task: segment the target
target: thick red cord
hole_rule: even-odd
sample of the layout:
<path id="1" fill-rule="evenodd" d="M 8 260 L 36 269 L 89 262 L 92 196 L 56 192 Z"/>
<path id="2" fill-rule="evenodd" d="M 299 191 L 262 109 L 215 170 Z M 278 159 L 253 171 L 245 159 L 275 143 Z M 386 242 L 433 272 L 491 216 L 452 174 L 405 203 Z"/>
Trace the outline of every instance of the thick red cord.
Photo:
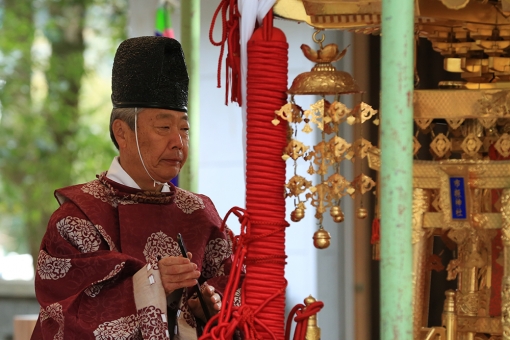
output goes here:
<path id="1" fill-rule="evenodd" d="M 270 11 L 261 27 L 256 30 L 248 43 L 247 102 L 246 199 L 247 209 L 233 208 L 229 213 L 237 215 L 241 222 L 241 232 L 239 237 L 235 239 L 235 251 L 233 267 L 223 298 L 223 309 L 208 322 L 200 339 L 231 339 L 236 328 L 241 329 L 245 340 L 263 340 L 275 339 L 280 340 L 284 338 L 285 310 L 285 289 L 287 283 L 284 276 L 285 258 L 285 228 L 289 225 L 285 220 L 284 186 L 286 173 L 285 164 L 281 157 L 287 144 L 287 124 L 282 123 L 275 127 L 271 124 L 277 110 L 286 103 L 288 56 L 288 44 L 282 31 L 273 27 L 272 11 Z M 243 264 L 246 269 L 241 295 L 241 306 L 235 308 L 232 304 Z"/>
<path id="2" fill-rule="evenodd" d="M 228 51 L 225 63 L 226 83 L 225 104 L 228 105 L 228 99 L 229 87 L 231 90 L 231 101 L 236 102 L 241 106 L 240 68 L 240 46 L 239 19 L 240 17 L 237 5 L 237 0 L 222 0 L 214 13 L 209 30 L 209 41 L 215 46 L 221 46 L 218 63 L 217 82 L 217 87 L 221 88 L 221 67 L 226 43 L 228 46 Z M 214 26 L 221 10 L 222 30 L 220 41 L 215 41 L 213 37 Z"/>
<path id="3" fill-rule="evenodd" d="M 266 308 L 267 304 L 279 295 L 281 291 L 276 291 L 264 302 L 255 308 L 249 306 L 244 303 L 246 296 L 244 292 L 246 287 L 244 284 L 241 295 L 242 306 L 238 307 L 233 304 L 236 290 L 239 286 L 247 253 L 247 246 L 256 239 L 250 236 L 252 231 L 250 218 L 246 210 L 234 206 L 227 214 L 222 225 L 222 230 L 225 230 L 226 221 L 231 213 L 235 214 L 238 218 L 241 224 L 241 231 L 239 236 L 233 237 L 234 258 L 230 275 L 226 288 L 223 295 L 222 304 L 224 306 L 221 311 L 210 319 L 205 328 L 200 340 L 206 340 L 215 339 L 222 340 L 231 339 L 237 329 L 242 331 L 246 340 L 255 339 L 264 339 L 257 330 L 258 328 L 262 329 L 271 334 L 273 339 L 276 339 L 271 329 L 260 319 L 261 311 Z M 260 258 L 254 262 L 263 262 L 265 259 L 270 261 L 272 256 L 266 258 Z"/>
<path id="4" fill-rule="evenodd" d="M 246 274 L 244 282 L 244 303 L 251 309 L 266 305 L 256 317 L 266 328 L 256 324 L 256 329 L 261 339 L 283 339 L 285 319 L 285 295 L 286 281 L 284 277 L 285 256 L 285 228 L 288 224 L 285 220 L 285 202 L 283 192 L 286 174 L 284 161 L 280 158 L 287 143 L 287 124 L 282 123 L 275 127 L 271 122 L 275 115 L 274 112 L 286 103 L 288 63 L 288 46 L 284 33 L 272 25 L 272 10 L 264 20 L 263 25 L 256 30 L 248 43 L 247 102 L 246 205 L 251 221 L 250 242 L 246 258 Z"/>

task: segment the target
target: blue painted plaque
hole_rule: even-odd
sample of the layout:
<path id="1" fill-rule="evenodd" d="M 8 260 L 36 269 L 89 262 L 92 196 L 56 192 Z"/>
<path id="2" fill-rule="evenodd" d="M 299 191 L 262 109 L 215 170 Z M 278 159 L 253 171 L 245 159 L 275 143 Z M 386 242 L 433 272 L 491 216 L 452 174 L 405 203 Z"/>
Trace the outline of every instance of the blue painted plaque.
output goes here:
<path id="1" fill-rule="evenodd" d="M 467 219 L 466 197 L 465 192 L 464 177 L 449 177 L 450 185 L 451 208 L 452 212 L 452 219 Z"/>

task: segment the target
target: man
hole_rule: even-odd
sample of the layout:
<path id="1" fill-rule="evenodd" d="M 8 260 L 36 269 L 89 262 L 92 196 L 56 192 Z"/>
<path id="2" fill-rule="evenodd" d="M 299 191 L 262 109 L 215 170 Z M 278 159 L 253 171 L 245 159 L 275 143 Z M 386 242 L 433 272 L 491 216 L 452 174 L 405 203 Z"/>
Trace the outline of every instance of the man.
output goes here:
<path id="1" fill-rule="evenodd" d="M 201 305 L 194 295 L 193 287 L 200 283 L 204 301 L 211 316 L 221 309 L 220 291 L 226 284 L 232 256 L 231 241 L 227 233 L 220 230 L 221 220 L 208 197 L 191 193 L 171 185 L 170 180 L 178 175 L 188 156 L 189 126 L 187 115 L 188 76 L 180 44 L 174 39 L 162 37 L 139 37 L 124 41 L 117 50 L 112 71 L 112 99 L 113 107 L 110 124 L 110 135 L 119 152 L 107 172 L 100 174 L 94 181 L 57 190 L 55 195 L 61 206 L 52 216 L 41 245 L 36 274 L 36 293 L 42 311 L 31 339 L 197 339 L 198 326 L 206 321 Z M 176 238 L 180 232 L 188 248 L 188 258 L 182 257 Z"/>

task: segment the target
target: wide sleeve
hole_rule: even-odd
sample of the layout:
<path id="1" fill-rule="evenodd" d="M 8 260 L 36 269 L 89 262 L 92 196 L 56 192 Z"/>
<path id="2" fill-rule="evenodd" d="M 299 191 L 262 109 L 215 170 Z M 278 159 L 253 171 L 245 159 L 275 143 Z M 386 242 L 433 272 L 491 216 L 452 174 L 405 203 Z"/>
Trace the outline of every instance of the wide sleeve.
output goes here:
<path id="1" fill-rule="evenodd" d="M 67 201 L 51 216 L 46 233 L 43 238 L 37 263 L 35 285 L 36 295 L 41 307 L 39 319 L 31 339 L 111 339 L 115 338 L 132 339 L 142 339 L 133 292 L 133 275 L 144 268 L 145 263 L 117 251 L 113 240 L 106 234 L 104 226 L 92 223 L 76 205 Z"/>

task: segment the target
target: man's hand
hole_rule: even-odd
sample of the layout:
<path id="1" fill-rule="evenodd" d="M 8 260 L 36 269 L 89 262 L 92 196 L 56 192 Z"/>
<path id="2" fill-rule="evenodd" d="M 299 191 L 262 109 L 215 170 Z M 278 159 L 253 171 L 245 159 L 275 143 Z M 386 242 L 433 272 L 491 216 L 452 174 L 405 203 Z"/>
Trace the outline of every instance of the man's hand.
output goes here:
<path id="1" fill-rule="evenodd" d="M 210 315 L 212 316 L 218 313 L 221 309 L 222 304 L 220 294 L 216 293 L 214 287 L 205 283 L 201 288 L 201 290 L 204 301 L 208 307 Z M 188 304 L 193 314 L 198 318 L 205 322 L 207 321 L 199 301 L 198 296 L 197 298 L 189 299 Z"/>
<path id="2" fill-rule="evenodd" d="M 188 258 L 172 256 L 165 257 L 158 262 L 162 283 L 167 296 L 177 289 L 188 287 L 191 287 L 197 284 L 197 280 L 200 276 L 200 273 L 197 269 L 197 265 L 191 262 L 192 253 L 188 252 Z"/>

